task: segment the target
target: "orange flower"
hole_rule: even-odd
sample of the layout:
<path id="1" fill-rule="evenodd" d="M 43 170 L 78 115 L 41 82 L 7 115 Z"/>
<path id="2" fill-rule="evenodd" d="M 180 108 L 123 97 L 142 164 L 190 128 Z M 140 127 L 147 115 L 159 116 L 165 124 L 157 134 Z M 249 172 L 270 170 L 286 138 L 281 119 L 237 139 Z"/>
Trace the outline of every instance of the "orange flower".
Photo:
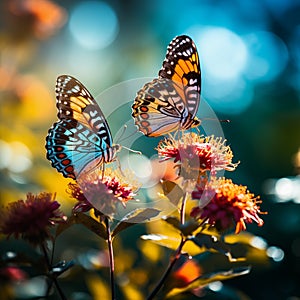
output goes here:
<path id="1" fill-rule="evenodd" d="M 179 161 L 180 175 L 186 179 L 197 179 L 199 173 L 202 173 L 206 171 L 211 171 L 214 175 L 216 171 L 221 170 L 233 171 L 236 167 L 238 163 L 232 163 L 233 154 L 229 146 L 225 145 L 226 140 L 212 136 L 205 137 L 192 133 L 185 133 L 177 140 L 171 135 L 160 142 L 157 148 L 159 156 L 163 161 L 173 159 L 175 163 Z M 197 174 L 193 171 L 197 171 Z"/>
<path id="2" fill-rule="evenodd" d="M 28 192 L 26 201 L 22 200 L 10 203 L 6 209 L 1 209 L 0 214 L 0 232 L 10 237 L 12 234 L 16 238 L 22 238 L 35 245 L 43 242 L 47 239 L 51 237 L 49 230 L 51 226 L 54 226 L 55 224 L 64 222 L 66 218 L 62 212 L 58 209 L 60 205 L 55 199 L 55 194 L 47 193 L 41 193 L 37 195 L 34 195 Z"/>
<path id="3" fill-rule="evenodd" d="M 186 286 L 196 279 L 202 275 L 202 269 L 196 261 L 192 259 L 188 259 L 190 260 L 185 261 L 182 265 L 175 270 L 173 274 L 173 278 L 177 281 L 176 282 L 177 287 L 182 287 Z"/>
<path id="4" fill-rule="evenodd" d="M 124 207 L 126 207 L 126 203 L 134 198 L 137 187 L 129 183 L 124 181 L 124 179 L 120 173 L 116 171 L 112 171 L 111 169 L 106 169 L 103 177 L 102 171 L 90 173 L 78 179 L 76 184 L 72 183 L 69 184 L 69 192 L 72 198 L 76 199 L 79 202 L 73 207 L 73 212 L 86 212 L 93 208 L 97 211 L 106 215 L 110 215 L 114 213 L 119 202 Z"/>
<path id="5" fill-rule="evenodd" d="M 260 208 L 258 204 L 261 202 L 258 197 L 248 191 L 246 186 L 234 184 L 230 179 L 220 178 L 208 182 L 205 188 L 199 187 L 194 191 L 192 193 L 192 199 L 200 199 L 200 206 L 192 208 L 191 215 L 193 217 L 202 219 L 215 226 L 219 230 L 225 230 L 235 226 L 235 233 L 238 233 L 243 230 L 246 230 L 246 223 L 252 223 L 254 220 L 260 227 L 265 222 L 257 215 L 261 214 Z"/>

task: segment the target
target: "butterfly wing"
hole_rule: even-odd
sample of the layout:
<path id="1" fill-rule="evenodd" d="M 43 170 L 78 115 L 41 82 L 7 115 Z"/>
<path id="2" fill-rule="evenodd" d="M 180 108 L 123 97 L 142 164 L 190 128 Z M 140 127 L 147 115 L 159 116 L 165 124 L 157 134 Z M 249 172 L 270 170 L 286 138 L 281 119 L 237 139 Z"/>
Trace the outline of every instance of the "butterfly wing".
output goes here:
<path id="1" fill-rule="evenodd" d="M 132 107 L 133 110 L 132 115 L 139 130 L 148 136 L 159 136 L 178 129 L 183 128 L 187 129 L 200 123 L 195 117 L 197 112 L 200 100 L 201 80 L 200 65 L 196 47 L 192 39 L 187 36 L 180 36 L 173 39 L 168 47 L 167 54 L 163 64 L 162 68 L 159 72 L 159 77 L 148 83 L 138 92 Z"/>
<path id="2" fill-rule="evenodd" d="M 56 97 L 57 101 L 56 104 L 58 111 L 58 119 L 73 119 L 84 125 L 99 136 L 101 138 L 102 148 L 111 147 L 112 143 L 112 136 L 107 122 L 99 106 L 93 97 L 83 84 L 73 77 L 68 75 L 63 75 L 58 77 L 56 85 Z"/>
<path id="3" fill-rule="evenodd" d="M 59 121 L 53 124 L 48 133 L 46 140 L 47 157 L 51 162 L 52 166 L 54 167 L 66 177 L 75 179 L 79 173 L 83 171 L 110 161 L 114 158 L 115 148 L 112 144 L 112 139 L 109 127 L 105 118 L 97 103 L 87 89 L 76 79 L 70 76 L 64 75 L 57 78 L 56 91 L 58 114 Z"/>
<path id="4" fill-rule="evenodd" d="M 167 48 L 167 53 L 161 69 L 158 74 L 162 78 L 166 78 L 175 82 L 174 86 L 191 115 L 195 117 L 200 103 L 201 81 L 201 73 L 198 53 L 195 45 L 192 39 L 185 35 L 174 37 Z"/>
<path id="5" fill-rule="evenodd" d="M 167 79 L 157 78 L 147 84 L 139 91 L 132 107 L 133 111 L 132 115 L 135 119 L 135 123 L 139 128 L 139 130 L 148 136 L 159 136 L 180 128 L 180 124 L 182 116 L 184 113 L 184 105 L 174 86 L 173 82 Z"/>
<path id="6" fill-rule="evenodd" d="M 60 172 L 66 177 L 76 179 L 77 175 L 81 173 L 84 169 L 86 170 L 102 164 L 104 159 L 104 152 L 99 145 L 101 145 L 101 140 L 99 136 L 91 131 L 85 126 L 74 120 L 70 119 L 64 119 L 66 120 L 61 120 L 53 124 L 49 131 L 48 135 L 46 139 L 47 157 L 51 162 L 52 166 Z M 89 167 L 90 163 L 93 166 Z"/>

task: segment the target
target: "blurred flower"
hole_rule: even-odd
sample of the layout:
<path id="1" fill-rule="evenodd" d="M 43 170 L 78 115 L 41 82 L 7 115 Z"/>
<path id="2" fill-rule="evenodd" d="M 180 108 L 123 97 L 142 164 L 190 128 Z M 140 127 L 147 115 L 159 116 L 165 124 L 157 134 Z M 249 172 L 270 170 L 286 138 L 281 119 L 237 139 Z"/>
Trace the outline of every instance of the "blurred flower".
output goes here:
<path id="1" fill-rule="evenodd" d="M 55 224 L 64 222 L 66 218 L 62 212 L 58 209 L 60 205 L 55 199 L 55 194 L 47 193 L 41 193 L 37 195 L 34 195 L 28 192 L 26 201 L 20 200 L 9 204 L 6 209 L 2 208 L 0 212 L 0 232 L 8 237 L 12 235 L 16 238 L 22 238 L 35 245 L 43 242 L 47 239 L 52 237 L 49 231 L 50 227 L 55 225 Z"/>
<path id="2" fill-rule="evenodd" d="M 189 259 L 186 261 L 179 267 L 175 270 L 172 276 L 176 283 L 176 287 L 185 287 L 200 276 L 201 276 L 203 271 L 202 269 L 196 261 L 192 259 Z"/>
<path id="3" fill-rule="evenodd" d="M 205 137 L 194 133 L 185 133 L 177 140 L 172 136 L 161 141 L 157 148 L 159 156 L 163 161 L 173 159 L 175 163 L 180 161 L 180 176 L 186 179 L 198 178 L 199 174 L 210 170 L 214 175 L 216 171 L 224 169 L 224 170 L 231 171 L 235 170 L 237 163 L 232 163 L 233 154 L 229 146 L 225 145 L 226 140 L 212 136 Z"/>
<path id="4" fill-rule="evenodd" d="M 294 154 L 293 160 L 296 172 L 298 173 L 296 174 L 300 174 L 300 147 L 295 155 Z"/>
<path id="5" fill-rule="evenodd" d="M 24 271 L 19 268 L 15 266 L 9 266 L 1 268 L 0 269 L 0 279 L 2 282 L 11 281 L 19 281 L 24 280 L 28 277 L 27 275 Z"/>
<path id="6" fill-rule="evenodd" d="M 62 7 L 55 3 L 49 0 L 10 0 L 8 8 L 10 12 L 18 17 L 18 23 L 19 25 L 23 24 L 23 29 L 31 29 L 36 37 L 40 39 L 45 39 L 52 35 L 65 23 L 66 19 L 66 12 Z"/>
<path id="7" fill-rule="evenodd" d="M 196 191 L 192 192 L 192 199 L 200 199 L 200 205 L 192 209 L 191 213 L 191 217 L 203 219 L 212 225 L 215 225 L 218 230 L 225 230 L 235 226 L 235 233 L 238 233 L 242 230 L 246 230 L 246 223 L 251 223 L 254 221 L 260 226 L 262 226 L 264 222 L 257 214 L 261 214 L 260 208 L 257 204 L 261 202 L 258 197 L 254 197 L 254 194 L 250 193 L 245 186 L 234 184 L 230 179 L 220 178 L 208 182 L 205 188 L 197 187 Z"/>
<path id="8" fill-rule="evenodd" d="M 72 198 L 76 199 L 79 202 L 73 207 L 73 212 L 86 212 L 93 208 L 100 212 L 110 215 L 114 213 L 116 208 L 117 203 L 121 203 L 125 208 L 127 202 L 133 198 L 138 187 L 132 183 L 126 182 L 124 177 L 118 171 L 110 169 L 105 169 L 104 177 L 102 171 L 90 173 L 78 179 L 76 183 L 69 183 L 69 192 Z M 132 176 L 126 176 L 126 178 L 132 178 Z"/>

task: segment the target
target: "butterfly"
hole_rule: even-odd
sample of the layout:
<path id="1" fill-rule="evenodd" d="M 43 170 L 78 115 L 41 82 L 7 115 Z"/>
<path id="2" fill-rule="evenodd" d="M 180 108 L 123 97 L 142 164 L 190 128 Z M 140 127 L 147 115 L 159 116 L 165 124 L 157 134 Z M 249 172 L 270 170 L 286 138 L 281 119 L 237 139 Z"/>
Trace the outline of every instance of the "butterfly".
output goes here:
<path id="1" fill-rule="evenodd" d="M 58 110 L 58 121 L 49 129 L 46 141 L 47 157 L 51 162 L 52 166 L 62 173 L 64 177 L 75 179 L 82 173 L 90 170 L 98 166 L 103 166 L 104 163 L 112 162 L 116 157 L 116 153 L 120 150 L 121 146 L 117 144 L 113 145 L 112 136 L 107 122 L 100 108 L 93 97 L 83 84 L 73 77 L 68 75 L 62 75 L 57 78 L 56 87 L 56 106 Z"/>
<path id="2" fill-rule="evenodd" d="M 181 35 L 174 38 L 167 47 L 167 53 L 157 78 L 145 84 L 143 88 L 139 90 L 132 106 L 132 115 L 138 128 L 144 135 L 154 137 L 162 135 L 179 129 L 183 130 L 199 126 L 200 122 L 196 115 L 200 101 L 201 81 L 201 73 L 198 53 L 195 44 L 191 38 L 185 35 Z"/>

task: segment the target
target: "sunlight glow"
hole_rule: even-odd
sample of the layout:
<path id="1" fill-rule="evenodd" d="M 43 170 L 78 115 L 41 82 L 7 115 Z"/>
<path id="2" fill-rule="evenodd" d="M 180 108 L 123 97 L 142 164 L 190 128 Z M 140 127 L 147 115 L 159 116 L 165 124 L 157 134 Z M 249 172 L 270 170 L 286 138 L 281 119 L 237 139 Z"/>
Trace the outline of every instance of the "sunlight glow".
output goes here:
<path id="1" fill-rule="evenodd" d="M 85 1 L 77 4 L 71 13 L 69 25 L 70 31 L 72 35 L 75 39 L 82 47 L 92 50 L 96 50 L 104 48 L 111 44 L 115 39 L 118 33 L 119 29 L 119 25 L 117 17 L 115 12 L 111 6 L 106 3 L 98 1 Z"/>

